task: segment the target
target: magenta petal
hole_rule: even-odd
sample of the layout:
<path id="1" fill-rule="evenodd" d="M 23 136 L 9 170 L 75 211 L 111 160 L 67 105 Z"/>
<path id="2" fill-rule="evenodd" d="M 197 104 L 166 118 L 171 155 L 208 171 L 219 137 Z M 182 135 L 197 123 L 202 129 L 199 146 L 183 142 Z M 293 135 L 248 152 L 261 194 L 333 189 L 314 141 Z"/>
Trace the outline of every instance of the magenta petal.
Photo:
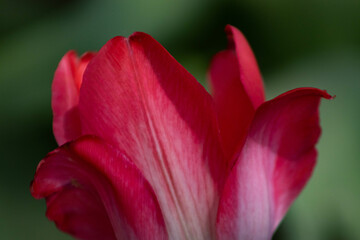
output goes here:
<path id="1" fill-rule="evenodd" d="M 53 129 L 56 140 L 59 145 L 61 145 L 68 141 L 74 140 L 81 135 L 81 127 L 78 110 L 79 93 L 84 71 L 87 65 L 94 55 L 93 53 L 86 53 L 79 59 L 74 51 L 69 51 L 61 60 L 56 71 L 52 85 L 52 98 L 53 120 Z"/>
<path id="2" fill-rule="evenodd" d="M 258 108 L 242 151 L 226 182 L 220 202 L 217 220 L 217 234 L 220 239 L 252 239 L 257 240 L 270 239 L 274 231 L 283 217 L 290 205 L 300 192 L 311 175 L 316 159 L 316 151 L 315 146 L 320 135 L 319 116 L 318 108 L 321 98 L 332 98 L 326 92 L 312 88 L 302 88 L 293 90 L 265 103 Z"/>
<path id="3" fill-rule="evenodd" d="M 31 193 L 36 198 L 46 198 L 47 206 L 47 217 L 55 222 L 60 229 L 79 239 L 167 239 L 165 224 L 156 198 L 151 187 L 133 163 L 127 159 L 125 155 L 99 139 L 94 137 L 85 136 L 73 142 L 64 145 L 51 153 L 40 162 L 33 182 L 31 186 Z"/>
<path id="4" fill-rule="evenodd" d="M 216 119 L 211 97 L 199 83 L 157 42 L 150 36 L 144 33 L 135 33 L 128 38 L 118 37 L 111 40 L 101 49 L 88 66 L 84 76 L 84 80 L 80 94 L 80 101 L 79 105 L 84 133 L 100 136 L 115 145 L 124 150 L 141 171 L 153 187 L 163 213 L 169 234 L 172 238 L 207 239 L 212 238 L 215 232 L 214 228 L 218 199 L 218 190 L 223 178 L 224 170 L 222 154 L 219 145 Z"/>
<path id="5" fill-rule="evenodd" d="M 226 31 L 228 38 L 228 49 L 220 52 L 214 56 L 210 67 L 209 76 L 220 127 L 221 135 L 223 144 L 227 158 L 230 159 L 234 153 L 243 142 L 246 136 L 248 128 L 255 113 L 256 108 L 264 102 L 265 97 L 262 79 L 255 57 L 248 43 L 242 33 L 235 27 L 228 25 Z"/>

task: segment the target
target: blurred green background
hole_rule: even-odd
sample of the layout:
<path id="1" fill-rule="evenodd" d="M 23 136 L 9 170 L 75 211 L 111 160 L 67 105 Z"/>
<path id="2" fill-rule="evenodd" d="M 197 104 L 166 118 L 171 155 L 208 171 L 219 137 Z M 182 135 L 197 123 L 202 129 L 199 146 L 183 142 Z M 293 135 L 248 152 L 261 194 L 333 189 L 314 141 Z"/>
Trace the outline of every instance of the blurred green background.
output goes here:
<path id="1" fill-rule="evenodd" d="M 319 146 L 319 160 L 312 179 L 304 191 L 296 201 L 273 239 L 339 240 L 360 239 L 360 106 L 360 4 L 360 0 L 316 0 L 310 1 L 268 0 L 227 0 L 223 1 L 201 0 L 197 1 L 189 0 L 134 0 L 130 1 L 92 0 L 0 0 L 0 131 L 0 159 L 1 163 L 0 184 L 0 239 L 72 239 L 59 231 L 45 216 L 45 203 L 31 198 L 29 191 L 29 185 L 39 161 L 56 146 L 52 133 L 52 116 L 50 104 L 50 88 L 54 72 L 61 57 L 70 49 L 75 49 L 81 54 L 88 50 L 98 50 L 107 40 L 117 35 L 128 35 L 135 31 L 148 32 L 167 48 L 170 53 L 200 81 L 204 82 L 210 59 L 218 51 L 226 47 L 226 38 L 223 31 L 225 24 L 230 23 L 243 31 L 252 45 L 264 77 L 268 99 L 295 87 L 309 86 L 327 89 L 329 93 L 337 95 L 335 100 L 322 102 L 321 117 L 323 133 Z"/>

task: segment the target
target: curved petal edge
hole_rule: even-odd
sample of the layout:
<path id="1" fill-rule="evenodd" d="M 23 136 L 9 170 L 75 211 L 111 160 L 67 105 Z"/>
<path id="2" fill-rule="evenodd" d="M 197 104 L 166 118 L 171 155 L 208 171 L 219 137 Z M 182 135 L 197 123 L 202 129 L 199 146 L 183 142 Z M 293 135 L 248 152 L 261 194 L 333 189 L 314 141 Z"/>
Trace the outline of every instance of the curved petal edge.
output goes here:
<path id="1" fill-rule="evenodd" d="M 321 98 L 331 99 L 332 97 L 324 91 L 313 88 L 300 88 L 285 93 L 261 105 L 256 113 L 243 148 L 227 180 L 221 197 L 217 219 L 217 234 L 220 239 L 237 239 L 252 240 L 270 239 L 273 233 L 291 204 L 303 188 L 310 177 L 314 168 L 317 156 L 315 146 L 320 135 L 319 116 L 318 108 Z"/>
<path id="2" fill-rule="evenodd" d="M 93 57 L 95 53 L 88 52 L 78 58 L 75 51 L 69 51 L 61 60 L 56 70 L 52 86 L 52 99 L 53 121 L 53 130 L 57 143 L 61 145 L 67 142 L 75 139 L 81 135 L 81 125 L 79 117 L 78 109 L 79 93 L 82 82 L 82 77 L 88 63 Z"/>
<path id="3" fill-rule="evenodd" d="M 240 148 L 245 138 L 256 109 L 264 102 L 265 96 L 262 78 L 257 62 L 250 46 L 242 33 L 236 28 L 228 24 L 225 29 L 228 39 L 228 49 L 220 52 L 215 55 L 211 63 L 208 75 L 210 82 L 218 118 L 223 147 L 228 160 L 231 161 L 236 150 Z"/>
<path id="4" fill-rule="evenodd" d="M 218 192 L 223 183 L 225 168 L 220 146 L 216 118 L 211 97 L 192 75 L 187 71 L 154 39 L 148 34 L 139 32 L 132 34 L 129 38 L 119 37 L 113 38 L 99 51 L 96 57 L 92 60 L 84 74 L 84 80 L 80 93 L 80 100 L 79 107 L 84 133 L 99 136 L 125 151 L 152 186 L 157 197 L 163 214 L 170 238 L 181 239 L 212 239 L 215 234 L 214 228 L 219 196 Z"/>
<path id="5" fill-rule="evenodd" d="M 152 188 L 132 162 L 123 154 L 97 137 L 85 136 L 77 140 L 64 145 L 49 154 L 40 162 L 31 186 L 31 193 L 36 198 L 45 198 L 47 205 L 47 217 L 56 223 L 57 227 L 77 238 L 82 239 L 168 239 L 163 217 Z"/>

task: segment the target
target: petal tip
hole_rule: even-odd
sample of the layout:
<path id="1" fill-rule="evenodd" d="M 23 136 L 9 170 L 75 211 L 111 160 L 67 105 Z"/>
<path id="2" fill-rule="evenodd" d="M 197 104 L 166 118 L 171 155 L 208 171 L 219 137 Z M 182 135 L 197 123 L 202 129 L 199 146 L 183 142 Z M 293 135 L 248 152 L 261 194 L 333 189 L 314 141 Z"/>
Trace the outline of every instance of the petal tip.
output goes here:
<path id="1" fill-rule="evenodd" d="M 335 98 L 337 96 L 333 95 L 330 95 L 325 89 L 323 90 L 315 88 L 309 88 L 310 90 L 317 91 L 320 96 L 320 97 L 331 100 Z"/>
<path id="2" fill-rule="evenodd" d="M 228 49 L 235 49 L 236 45 L 235 47 L 234 35 L 233 37 L 234 33 L 233 32 L 235 27 L 229 24 L 227 24 L 225 28 L 225 32 L 227 36 L 228 44 Z"/>
<path id="3" fill-rule="evenodd" d="M 243 33 L 237 28 L 236 27 L 229 24 L 228 23 L 225 27 L 225 32 L 227 36 L 228 42 L 228 49 L 235 49 L 236 47 L 236 41 L 238 41 L 237 39 L 241 38 L 241 41 L 245 41 L 247 44 L 247 41 Z"/>
<path id="4" fill-rule="evenodd" d="M 137 31 L 139 32 L 135 32 L 131 34 L 128 38 L 129 41 L 137 41 L 139 42 L 147 38 L 153 38 L 148 34 L 143 32 Z"/>
<path id="5" fill-rule="evenodd" d="M 95 52 L 89 51 L 81 55 L 80 59 L 83 61 L 90 61 L 96 54 Z"/>
<path id="6" fill-rule="evenodd" d="M 336 98 L 336 95 L 331 95 L 326 91 L 328 90 L 323 90 L 323 97 L 326 99 L 332 100 Z"/>
<path id="7" fill-rule="evenodd" d="M 121 36 L 116 36 L 114 37 L 107 41 L 107 42 L 102 48 L 102 49 L 106 48 L 105 49 L 109 47 L 110 46 L 116 45 L 125 40 L 126 40 L 126 38 Z M 101 51 L 102 50 L 98 51 L 101 52 Z"/>
<path id="8" fill-rule="evenodd" d="M 330 95 L 326 90 L 322 90 L 317 88 L 309 87 L 302 87 L 300 88 L 296 88 L 279 95 L 275 99 L 283 97 L 289 95 L 298 96 L 311 95 L 320 97 L 331 100 L 332 99 L 333 99 L 337 96 L 333 95 Z"/>
<path id="9" fill-rule="evenodd" d="M 78 55 L 76 50 L 70 50 L 63 56 L 68 57 L 77 58 Z"/>
<path id="10" fill-rule="evenodd" d="M 228 33 L 229 32 L 230 33 L 234 27 L 234 26 L 230 24 L 226 24 L 225 28 L 225 32 Z"/>

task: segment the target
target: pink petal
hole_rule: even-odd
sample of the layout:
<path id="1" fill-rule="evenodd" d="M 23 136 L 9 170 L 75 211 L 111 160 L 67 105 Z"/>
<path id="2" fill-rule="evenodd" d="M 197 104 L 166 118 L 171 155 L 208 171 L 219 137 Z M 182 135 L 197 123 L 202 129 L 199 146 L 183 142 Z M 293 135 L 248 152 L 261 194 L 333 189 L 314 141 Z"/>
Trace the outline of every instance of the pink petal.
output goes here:
<path id="1" fill-rule="evenodd" d="M 158 198 L 165 220 L 167 228 L 171 238 L 210 239 L 215 233 L 214 228 L 218 199 L 218 193 L 225 167 L 221 165 L 223 161 L 219 145 L 215 114 L 213 109 L 211 97 L 199 83 L 157 42 L 149 35 L 142 33 L 135 33 L 127 39 L 122 37 L 116 37 L 107 43 L 89 65 L 84 76 L 84 80 L 80 95 L 80 112 L 84 133 L 98 135 L 124 150 L 150 182 Z"/>
<path id="2" fill-rule="evenodd" d="M 81 135 L 81 127 L 78 110 L 79 93 L 83 74 L 87 65 L 94 55 L 93 53 L 86 53 L 79 59 L 74 51 L 69 51 L 62 59 L 59 64 L 55 74 L 52 86 L 52 98 L 53 120 L 53 129 L 56 140 L 59 145 L 61 145 L 68 141 L 74 140 Z"/>
<path id="3" fill-rule="evenodd" d="M 46 198 L 47 206 L 47 217 L 55 222 L 60 229 L 79 239 L 167 239 L 167 235 L 164 221 L 157 200 L 151 187 L 133 163 L 122 153 L 95 137 L 85 136 L 73 142 L 66 144 L 49 154 L 39 165 L 33 182 L 31 186 L 31 193 L 36 198 Z"/>
<path id="4" fill-rule="evenodd" d="M 262 79 L 255 57 L 246 39 L 238 29 L 232 26 L 228 25 L 226 31 L 228 38 L 228 49 L 220 52 L 213 58 L 210 69 L 209 76 L 215 104 L 218 117 L 222 140 L 226 155 L 229 160 L 245 138 L 248 128 L 255 113 L 256 108 L 264 102 L 265 97 Z"/>
<path id="5" fill-rule="evenodd" d="M 242 151 L 226 182 L 223 194 L 221 198 L 217 220 L 217 234 L 220 239 L 252 239 L 256 240 L 269 239 L 286 212 L 290 205 L 300 192 L 310 177 L 316 161 L 316 151 L 315 146 L 320 135 L 319 116 L 318 109 L 321 97 L 328 99 L 332 97 L 324 91 L 312 88 L 302 88 L 293 90 L 261 105 L 257 111 Z"/>

